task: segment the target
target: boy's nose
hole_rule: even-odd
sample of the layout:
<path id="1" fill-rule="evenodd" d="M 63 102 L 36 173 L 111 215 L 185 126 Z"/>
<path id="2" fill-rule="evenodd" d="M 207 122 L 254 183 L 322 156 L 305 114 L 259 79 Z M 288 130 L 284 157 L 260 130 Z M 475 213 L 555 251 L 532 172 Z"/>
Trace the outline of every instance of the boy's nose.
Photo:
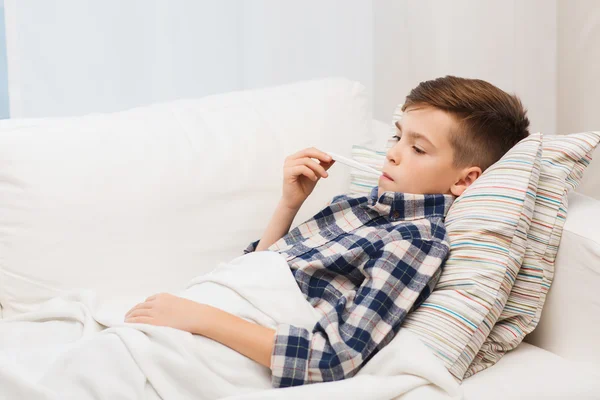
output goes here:
<path id="1" fill-rule="evenodd" d="M 389 162 L 396 165 L 397 164 L 399 163 L 400 159 L 399 154 L 399 150 L 395 149 L 398 146 L 395 146 L 388 150 L 386 157 L 388 161 Z"/>

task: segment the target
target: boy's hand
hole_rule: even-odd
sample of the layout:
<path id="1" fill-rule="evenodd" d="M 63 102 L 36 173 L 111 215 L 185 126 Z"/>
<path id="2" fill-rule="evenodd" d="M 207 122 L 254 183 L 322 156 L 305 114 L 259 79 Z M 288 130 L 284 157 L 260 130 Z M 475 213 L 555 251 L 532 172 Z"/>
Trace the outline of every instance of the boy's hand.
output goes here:
<path id="1" fill-rule="evenodd" d="M 183 298 L 166 293 L 161 293 L 148 297 L 143 303 L 139 303 L 127 312 L 124 322 L 135 323 L 143 323 L 155 325 L 171 327 L 193 333 L 196 328 L 198 318 L 202 318 L 202 304 Z"/>
<path id="2" fill-rule="evenodd" d="M 303 203 L 312 192 L 320 178 L 328 176 L 327 170 L 336 162 L 329 155 L 313 147 L 304 149 L 285 158 L 282 196 L 282 203 L 292 209 L 299 209 Z M 317 159 L 319 163 L 315 162 L 311 157 Z"/>

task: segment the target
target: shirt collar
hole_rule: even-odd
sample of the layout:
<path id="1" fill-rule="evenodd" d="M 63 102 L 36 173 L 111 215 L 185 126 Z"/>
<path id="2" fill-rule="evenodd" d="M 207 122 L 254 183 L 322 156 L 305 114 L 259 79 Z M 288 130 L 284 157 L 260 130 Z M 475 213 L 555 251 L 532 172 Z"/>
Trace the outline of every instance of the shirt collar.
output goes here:
<path id="1" fill-rule="evenodd" d="M 454 201 L 458 197 L 451 194 L 418 194 L 388 191 L 383 192 L 378 198 L 378 186 L 374 186 L 370 192 L 366 206 L 382 215 L 390 217 L 393 220 L 414 220 L 436 215 L 445 217 Z"/>

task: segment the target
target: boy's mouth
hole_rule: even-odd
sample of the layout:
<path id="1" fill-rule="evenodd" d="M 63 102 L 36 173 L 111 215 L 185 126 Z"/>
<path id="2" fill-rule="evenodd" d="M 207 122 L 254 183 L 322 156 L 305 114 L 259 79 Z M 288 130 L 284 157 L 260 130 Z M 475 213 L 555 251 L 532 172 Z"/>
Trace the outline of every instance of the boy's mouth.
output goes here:
<path id="1" fill-rule="evenodd" d="M 381 178 L 386 179 L 392 181 L 394 180 L 390 177 L 390 176 L 385 173 L 382 173 Z"/>

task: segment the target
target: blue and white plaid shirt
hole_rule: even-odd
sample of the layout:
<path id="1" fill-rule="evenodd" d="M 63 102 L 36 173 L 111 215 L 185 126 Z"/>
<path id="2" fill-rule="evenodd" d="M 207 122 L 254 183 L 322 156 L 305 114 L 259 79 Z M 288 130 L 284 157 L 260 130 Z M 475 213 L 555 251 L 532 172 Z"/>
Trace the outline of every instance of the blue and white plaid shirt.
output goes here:
<path id="1" fill-rule="evenodd" d="M 287 387 L 326 381 L 341 380 L 353 376 L 380 350 L 394 338 L 407 314 L 417 308 L 430 294 L 438 280 L 450 248 L 444 219 L 456 196 L 444 194 L 413 194 L 387 191 L 378 198 L 378 187 L 374 187 L 369 195 L 338 195 L 321 211 L 270 246 L 266 251 L 275 251 L 285 256 L 301 291 L 312 306 L 322 313 L 322 317 L 311 331 L 288 324 L 279 324 L 276 329 L 274 349 L 271 359 L 272 387 Z M 255 240 L 244 250 L 244 254 L 254 251 L 260 240 Z"/>

